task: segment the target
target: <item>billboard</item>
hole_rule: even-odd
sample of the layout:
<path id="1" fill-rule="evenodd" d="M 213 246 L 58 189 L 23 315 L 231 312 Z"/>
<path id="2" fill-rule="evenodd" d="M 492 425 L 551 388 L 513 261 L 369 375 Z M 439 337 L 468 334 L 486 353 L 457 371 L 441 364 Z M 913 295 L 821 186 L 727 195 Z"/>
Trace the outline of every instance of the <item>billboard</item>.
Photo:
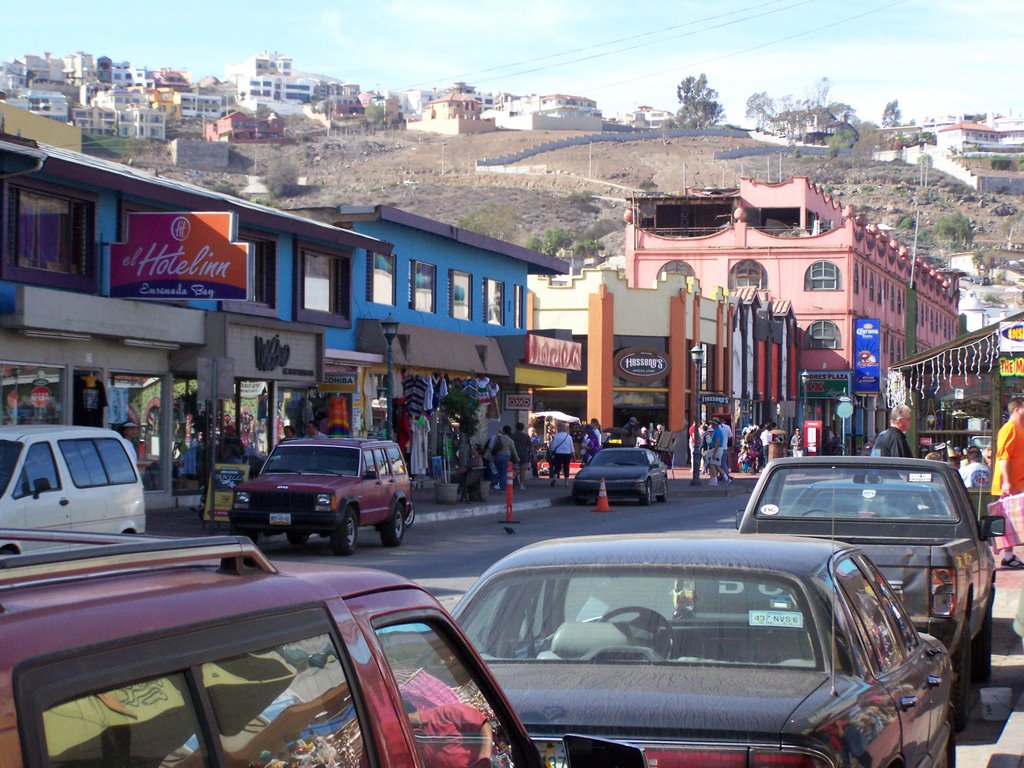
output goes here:
<path id="1" fill-rule="evenodd" d="M 876 318 L 862 318 L 854 320 L 854 392 L 858 394 L 877 394 L 880 390 L 879 356 L 880 352 L 880 321 Z"/>
<path id="2" fill-rule="evenodd" d="M 128 213 L 127 242 L 112 244 L 110 252 L 110 297 L 172 301 L 193 300 L 248 300 L 251 296 L 249 244 L 236 241 L 236 214 L 229 212 L 206 212 L 202 213 Z"/>

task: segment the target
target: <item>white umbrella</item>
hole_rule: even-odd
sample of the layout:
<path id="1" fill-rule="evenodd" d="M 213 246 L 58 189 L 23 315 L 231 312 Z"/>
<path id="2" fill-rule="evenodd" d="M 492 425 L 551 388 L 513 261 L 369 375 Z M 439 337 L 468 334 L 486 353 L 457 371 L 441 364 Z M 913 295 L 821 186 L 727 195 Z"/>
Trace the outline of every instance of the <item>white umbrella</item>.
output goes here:
<path id="1" fill-rule="evenodd" d="M 552 410 L 550 411 L 545 411 L 533 412 L 533 417 L 538 418 L 542 417 L 555 419 L 555 420 L 564 422 L 579 423 L 580 419 L 577 417 L 571 416 L 559 411 Z"/>

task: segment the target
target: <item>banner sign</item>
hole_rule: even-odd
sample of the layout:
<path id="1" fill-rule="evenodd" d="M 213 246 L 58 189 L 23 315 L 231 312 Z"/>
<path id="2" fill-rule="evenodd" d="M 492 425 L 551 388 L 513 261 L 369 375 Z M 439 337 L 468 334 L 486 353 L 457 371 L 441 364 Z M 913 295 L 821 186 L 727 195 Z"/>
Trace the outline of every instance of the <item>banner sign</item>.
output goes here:
<path id="1" fill-rule="evenodd" d="M 854 320 L 855 353 L 854 372 L 854 391 L 859 394 L 878 393 L 880 389 L 879 357 L 880 351 L 880 321 L 876 318 L 864 318 Z"/>
<path id="2" fill-rule="evenodd" d="M 1024 377 L 1024 356 L 1017 356 L 1012 355 L 1008 356 L 1001 356 L 998 360 L 998 368 L 1000 377 L 1005 378 L 1015 378 Z"/>
<path id="3" fill-rule="evenodd" d="M 1024 352 L 1024 321 L 1015 321 L 1011 322 L 999 322 L 999 353 L 1015 353 Z"/>
<path id="4" fill-rule="evenodd" d="M 625 378 L 640 381 L 652 381 L 664 378 L 668 375 L 670 367 L 669 358 L 661 352 L 654 349 L 635 347 L 628 347 L 620 351 L 615 357 L 615 368 L 618 375 Z"/>
<path id="5" fill-rule="evenodd" d="M 578 342 L 560 340 L 528 333 L 524 362 L 527 364 L 563 370 L 581 370 L 582 345 Z"/>
<path id="6" fill-rule="evenodd" d="M 850 371 L 808 371 L 801 374 L 801 397 L 808 399 L 836 399 L 841 396 L 850 396 Z"/>
<path id="7" fill-rule="evenodd" d="M 110 297 L 172 301 L 193 300 L 248 300 L 251 296 L 249 244 L 236 241 L 236 220 L 233 212 L 207 212 L 203 213 L 128 213 L 127 241 L 110 245 Z"/>
<path id="8" fill-rule="evenodd" d="M 729 405 L 733 400 L 729 397 L 724 395 L 714 394 L 701 394 L 700 399 L 701 403 L 707 405 L 714 405 L 725 406 Z"/>

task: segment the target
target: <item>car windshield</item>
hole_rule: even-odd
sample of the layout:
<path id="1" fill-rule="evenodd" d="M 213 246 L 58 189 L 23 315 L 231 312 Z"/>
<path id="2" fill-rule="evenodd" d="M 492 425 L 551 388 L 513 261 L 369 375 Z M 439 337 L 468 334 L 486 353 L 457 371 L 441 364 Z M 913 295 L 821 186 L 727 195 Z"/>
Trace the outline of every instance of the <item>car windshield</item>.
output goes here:
<path id="1" fill-rule="evenodd" d="M 914 468 L 898 467 L 839 466 L 787 467 L 771 472 L 755 507 L 758 518 L 773 517 L 784 518 L 799 517 L 808 518 L 883 519 L 898 521 L 957 521 L 957 506 L 941 472 Z"/>
<path id="2" fill-rule="evenodd" d="M 608 466 L 613 465 L 636 466 L 648 466 L 649 462 L 646 453 L 641 450 L 619 449 L 613 449 L 609 448 L 598 452 L 590 462 L 590 466 Z"/>
<path id="3" fill-rule="evenodd" d="M 801 584 L 780 574 L 743 568 L 641 567 L 631 566 L 601 566 L 508 571 L 492 578 L 459 609 L 459 622 L 484 657 L 493 661 L 604 663 L 642 662 L 664 664 L 685 664 L 775 666 L 817 669 L 821 666 L 814 620 Z"/>
<path id="4" fill-rule="evenodd" d="M 12 477 L 23 445 L 20 441 L 0 440 L 0 496 L 4 495 Z"/>
<path id="5" fill-rule="evenodd" d="M 279 473 L 312 473 L 333 474 L 355 477 L 359 475 L 360 452 L 359 448 L 324 445 L 290 445 L 284 442 L 273 450 L 260 474 Z"/>

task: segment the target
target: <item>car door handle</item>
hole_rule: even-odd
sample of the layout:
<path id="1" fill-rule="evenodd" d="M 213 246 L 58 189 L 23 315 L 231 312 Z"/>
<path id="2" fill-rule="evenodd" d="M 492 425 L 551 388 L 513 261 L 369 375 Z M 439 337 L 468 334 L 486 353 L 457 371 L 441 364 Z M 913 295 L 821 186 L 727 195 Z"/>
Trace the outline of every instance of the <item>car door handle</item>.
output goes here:
<path id="1" fill-rule="evenodd" d="M 943 680 L 942 676 L 934 675 L 928 675 L 927 682 L 929 687 L 937 687 L 941 685 Z"/>
<path id="2" fill-rule="evenodd" d="M 916 706 L 918 702 L 918 698 L 915 694 L 914 696 L 908 696 L 900 697 L 899 701 L 899 705 L 902 710 L 906 711 Z"/>
<path id="3" fill-rule="evenodd" d="M 70 503 L 68 498 L 64 498 L 60 499 L 59 504 L 62 506 L 66 506 Z"/>

